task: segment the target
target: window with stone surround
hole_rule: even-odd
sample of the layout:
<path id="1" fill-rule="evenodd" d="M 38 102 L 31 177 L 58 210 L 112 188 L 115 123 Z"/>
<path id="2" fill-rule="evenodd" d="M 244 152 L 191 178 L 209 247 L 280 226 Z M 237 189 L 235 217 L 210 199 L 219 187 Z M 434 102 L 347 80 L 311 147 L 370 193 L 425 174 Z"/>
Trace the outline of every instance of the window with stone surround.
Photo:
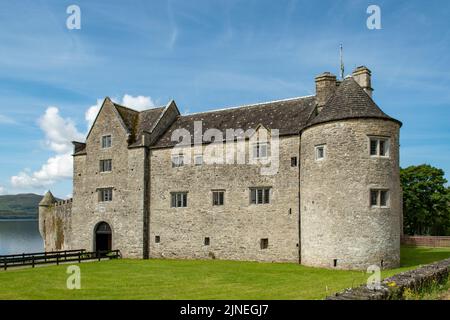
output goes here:
<path id="1" fill-rule="evenodd" d="M 269 204 L 270 202 L 271 192 L 271 188 L 269 187 L 264 187 L 262 188 L 250 188 L 250 204 L 259 204 L 257 205 L 264 204 Z"/>
<path id="2" fill-rule="evenodd" d="M 184 155 L 175 155 L 173 156 L 172 157 L 172 166 L 173 168 L 180 167 L 184 166 Z"/>
<path id="3" fill-rule="evenodd" d="M 205 246 L 209 246 L 210 244 L 210 238 L 209 237 L 205 237 L 204 240 L 204 244 Z"/>
<path id="4" fill-rule="evenodd" d="M 112 136 L 110 135 L 106 135 L 102 136 L 102 142 L 101 140 L 102 146 L 103 149 L 108 148 L 110 148 L 112 145 Z"/>
<path id="5" fill-rule="evenodd" d="M 100 160 L 100 172 L 111 172 L 112 170 L 112 161 L 111 159 L 107 159 L 105 160 Z"/>
<path id="6" fill-rule="evenodd" d="M 262 142 L 259 142 L 253 145 L 253 159 L 266 159 L 268 156 L 268 152 L 269 144 L 265 142 L 261 143 Z"/>
<path id="7" fill-rule="evenodd" d="M 390 139 L 385 137 L 375 137 L 371 136 L 373 137 L 369 137 L 370 143 L 369 150 L 370 148 L 370 156 L 373 157 L 389 157 L 390 145 Z"/>
<path id="8" fill-rule="evenodd" d="M 224 204 L 224 195 L 225 191 L 223 190 L 214 190 L 212 191 L 213 201 L 213 206 L 223 206 Z"/>
<path id="9" fill-rule="evenodd" d="M 370 206 L 376 208 L 385 208 L 389 207 L 389 190 L 385 189 L 371 189 L 370 192 Z"/>
<path id="10" fill-rule="evenodd" d="M 100 202 L 111 202 L 113 198 L 113 188 L 100 188 L 102 189 L 98 189 L 99 201 Z"/>
<path id="11" fill-rule="evenodd" d="M 324 143 L 323 145 L 319 145 L 315 146 L 315 160 L 320 161 L 325 159 L 326 153 L 326 146 Z"/>
<path id="12" fill-rule="evenodd" d="M 178 208 L 187 207 L 187 192 L 174 192 L 172 193 L 171 194 L 171 207 L 174 208 Z"/>
<path id="13" fill-rule="evenodd" d="M 160 243 L 160 236 L 155 236 L 155 243 Z"/>
<path id="14" fill-rule="evenodd" d="M 195 166 L 199 166 L 203 165 L 203 155 L 195 155 L 194 158 L 194 164 Z"/>

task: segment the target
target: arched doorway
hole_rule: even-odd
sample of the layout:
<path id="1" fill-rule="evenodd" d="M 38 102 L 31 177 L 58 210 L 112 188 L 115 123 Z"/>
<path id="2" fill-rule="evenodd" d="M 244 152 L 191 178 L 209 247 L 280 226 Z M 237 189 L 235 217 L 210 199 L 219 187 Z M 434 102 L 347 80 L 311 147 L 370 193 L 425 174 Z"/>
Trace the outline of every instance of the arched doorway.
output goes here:
<path id="1" fill-rule="evenodd" d="M 95 229 L 95 243 L 94 250 L 97 251 L 107 251 L 112 250 L 112 232 L 110 227 L 108 223 L 104 222 L 99 222 L 101 223 L 98 223 Z"/>

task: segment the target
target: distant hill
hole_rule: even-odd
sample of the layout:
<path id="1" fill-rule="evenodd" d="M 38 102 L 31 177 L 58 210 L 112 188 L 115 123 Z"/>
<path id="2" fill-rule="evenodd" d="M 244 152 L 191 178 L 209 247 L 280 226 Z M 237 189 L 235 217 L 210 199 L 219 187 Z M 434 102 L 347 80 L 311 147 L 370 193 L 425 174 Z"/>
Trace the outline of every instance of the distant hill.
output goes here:
<path id="1" fill-rule="evenodd" d="M 39 195 L 33 194 L 19 194 L 17 195 L 6 195 L 0 196 L 0 219 L 38 219 L 38 207 L 39 203 L 43 197 Z"/>

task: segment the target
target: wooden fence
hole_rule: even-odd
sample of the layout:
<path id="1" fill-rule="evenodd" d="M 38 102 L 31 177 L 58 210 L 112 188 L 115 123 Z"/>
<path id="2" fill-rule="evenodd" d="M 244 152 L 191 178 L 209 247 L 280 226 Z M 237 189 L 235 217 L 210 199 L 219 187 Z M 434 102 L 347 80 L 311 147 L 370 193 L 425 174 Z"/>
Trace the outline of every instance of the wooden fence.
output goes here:
<path id="1" fill-rule="evenodd" d="M 403 236 L 401 240 L 404 245 L 420 246 L 433 247 L 450 247 L 450 236 L 405 236 L 407 235 Z"/>
<path id="2" fill-rule="evenodd" d="M 112 259 L 122 258 L 119 250 L 105 251 L 87 252 L 84 250 L 72 250 L 48 252 L 31 253 L 27 253 L 11 255 L 0 255 L 0 267 L 6 270 L 9 268 L 13 267 L 32 266 L 33 268 L 37 265 L 44 264 L 58 264 L 68 262 L 76 262 L 81 263 L 81 261 L 93 260 Z"/>

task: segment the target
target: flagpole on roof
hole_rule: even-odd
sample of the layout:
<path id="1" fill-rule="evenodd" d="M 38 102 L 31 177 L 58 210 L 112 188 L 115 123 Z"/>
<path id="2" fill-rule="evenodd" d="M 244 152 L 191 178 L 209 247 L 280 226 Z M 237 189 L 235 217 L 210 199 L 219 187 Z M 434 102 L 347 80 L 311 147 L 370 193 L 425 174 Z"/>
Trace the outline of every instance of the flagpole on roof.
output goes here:
<path id="1" fill-rule="evenodd" d="M 345 69 L 344 70 L 343 54 L 343 46 L 344 45 L 340 44 L 340 67 L 341 71 L 340 69 L 341 81 L 344 77 L 344 73 Z"/>

